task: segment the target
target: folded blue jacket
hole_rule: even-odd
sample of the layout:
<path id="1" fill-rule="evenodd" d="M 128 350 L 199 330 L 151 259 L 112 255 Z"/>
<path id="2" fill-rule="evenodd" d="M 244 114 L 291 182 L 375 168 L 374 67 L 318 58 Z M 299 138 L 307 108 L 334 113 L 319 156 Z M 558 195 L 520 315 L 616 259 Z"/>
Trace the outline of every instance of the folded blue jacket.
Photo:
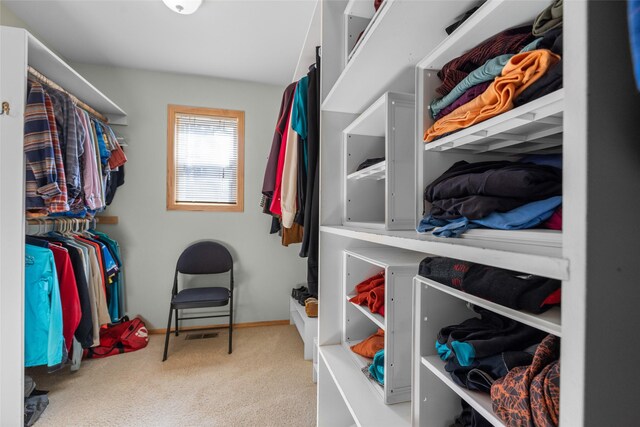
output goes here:
<path id="1" fill-rule="evenodd" d="M 519 207 L 508 212 L 502 213 L 495 212 L 481 219 L 470 220 L 464 217 L 452 220 L 446 220 L 436 219 L 429 215 L 425 216 L 421 221 L 417 228 L 417 232 L 424 233 L 431 231 L 433 235 L 440 237 L 458 237 L 469 229 L 478 228 L 487 228 L 505 230 L 510 230 L 527 229 L 535 227 L 550 218 L 556 208 L 562 204 L 562 196 L 555 196 L 544 200 L 532 202 Z"/>

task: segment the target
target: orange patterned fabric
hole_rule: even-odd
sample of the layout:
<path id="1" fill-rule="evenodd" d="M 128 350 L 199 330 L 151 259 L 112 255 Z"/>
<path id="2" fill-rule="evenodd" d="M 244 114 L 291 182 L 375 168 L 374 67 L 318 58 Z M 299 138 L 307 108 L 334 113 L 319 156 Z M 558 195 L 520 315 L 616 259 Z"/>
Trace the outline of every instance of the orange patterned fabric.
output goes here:
<path id="1" fill-rule="evenodd" d="M 504 377 L 495 381 L 491 388 L 491 395 L 493 411 L 507 426 L 520 427 L 553 427 L 558 426 L 559 420 L 560 370 L 559 361 L 560 339 L 552 335 L 548 335 L 537 348 L 533 361 L 530 366 L 517 367 L 513 369 Z"/>
<path id="2" fill-rule="evenodd" d="M 442 135 L 468 127 L 503 113 L 513 108 L 513 100 L 523 91 L 545 74 L 548 69 L 560 60 L 559 56 L 546 49 L 539 49 L 514 55 L 505 66 L 500 77 L 497 77 L 484 93 L 466 104 L 461 106 L 446 116 L 435 122 L 424 134 L 424 142 L 430 142 Z"/>
<path id="3" fill-rule="evenodd" d="M 373 358 L 378 351 L 384 349 L 384 331 L 379 328 L 377 332 L 366 339 L 355 345 L 351 346 L 351 350 L 356 353 L 369 358 Z"/>

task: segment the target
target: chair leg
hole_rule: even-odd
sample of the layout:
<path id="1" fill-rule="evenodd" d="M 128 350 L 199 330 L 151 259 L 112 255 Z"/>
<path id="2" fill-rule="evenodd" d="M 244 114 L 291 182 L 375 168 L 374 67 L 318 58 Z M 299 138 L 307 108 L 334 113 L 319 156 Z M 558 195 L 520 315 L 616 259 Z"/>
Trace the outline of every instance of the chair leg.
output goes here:
<path id="1" fill-rule="evenodd" d="M 230 302 L 230 306 L 229 325 L 229 343 L 228 354 L 232 354 L 232 343 L 233 323 L 233 300 L 231 296 Z"/>
<path id="2" fill-rule="evenodd" d="M 163 356 L 163 363 L 167 358 L 168 346 L 169 342 L 170 330 L 173 311 L 173 308 L 170 306 L 168 322 L 165 339 L 164 353 Z"/>
<path id="3" fill-rule="evenodd" d="M 178 336 L 179 334 L 178 314 L 178 309 L 175 309 L 175 336 Z"/>

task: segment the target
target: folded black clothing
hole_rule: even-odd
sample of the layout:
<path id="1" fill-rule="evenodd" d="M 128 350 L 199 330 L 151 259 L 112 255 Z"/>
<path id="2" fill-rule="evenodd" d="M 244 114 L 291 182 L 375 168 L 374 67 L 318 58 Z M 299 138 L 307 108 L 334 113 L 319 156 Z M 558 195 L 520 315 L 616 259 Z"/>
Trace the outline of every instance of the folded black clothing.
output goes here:
<path id="1" fill-rule="evenodd" d="M 474 310 L 481 316 L 468 319 L 459 324 L 447 326 L 440 330 L 437 337 L 436 347 L 441 358 L 446 361 L 455 356 L 460 366 L 469 366 L 478 358 L 482 358 L 498 354 L 507 351 L 523 350 L 532 345 L 540 342 L 547 334 L 541 331 L 490 311 L 476 306 Z"/>
<path id="2" fill-rule="evenodd" d="M 563 86 L 563 59 L 549 68 L 546 73 L 530 86 L 521 93 L 518 97 L 514 99 L 514 106 L 520 106 L 554 92 L 562 88 Z"/>
<path id="3" fill-rule="evenodd" d="M 499 354 L 483 358 L 478 358 L 469 366 L 463 366 L 458 363 L 457 358 L 452 358 L 448 360 L 445 366 L 446 371 L 450 373 L 452 380 L 459 385 L 470 390 L 480 391 L 486 393 L 490 393 L 491 386 L 496 379 L 504 377 L 514 367 L 530 365 L 533 359 L 533 354 L 526 351 L 507 351 Z"/>
<path id="4" fill-rule="evenodd" d="M 372 158 L 368 159 L 363 162 L 358 166 L 356 171 L 359 171 L 379 163 L 383 161 L 385 161 L 385 157 L 380 157 L 378 158 Z"/>
<path id="5" fill-rule="evenodd" d="M 474 195 L 514 198 L 530 201 L 542 200 L 562 194 L 562 170 L 554 167 L 530 163 L 508 162 L 483 162 L 475 164 L 462 161 L 456 163 L 440 177 L 426 187 L 425 192 L 425 198 L 428 202 L 443 199 L 459 198 Z"/>
<path id="6" fill-rule="evenodd" d="M 419 275 L 451 287 L 510 308 L 526 310 L 535 313 L 540 313 L 559 303 L 559 298 L 550 298 L 561 288 L 561 282 L 557 280 L 468 262 L 444 257 L 427 257 L 421 261 L 419 268 Z"/>
<path id="7" fill-rule="evenodd" d="M 492 424 L 483 417 L 465 401 L 461 398 L 462 411 L 460 415 L 455 419 L 454 423 L 449 426 L 451 427 L 492 427 Z"/>
<path id="8" fill-rule="evenodd" d="M 547 49 L 552 51 L 552 52 L 562 56 L 563 52 L 563 31 L 562 27 L 559 27 L 549 31 L 542 36 L 542 40 L 540 42 L 537 46 L 537 49 Z"/>
<path id="9" fill-rule="evenodd" d="M 531 202 L 527 200 L 501 197 L 473 195 L 459 198 L 433 200 L 430 212 L 431 216 L 436 219 L 450 220 L 465 217 L 469 219 L 480 219 L 485 217 L 494 212 L 507 212 Z"/>
<path id="10" fill-rule="evenodd" d="M 457 19 L 457 21 L 445 28 L 445 31 L 447 35 L 449 35 L 454 31 L 464 22 L 474 13 L 479 9 L 480 5 L 478 5 L 465 12 L 462 16 Z"/>
<path id="11" fill-rule="evenodd" d="M 544 75 L 518 95 L 514 100 L 514 106 L 517 107 L 549 94 L 563 88 L 563 61 L 561 60 L 549 68 Z M 546 33 L 538 48 L 546 48 L 559 55 L 562 55 L 563 45 L 562 28 L 557 28 Z"/>

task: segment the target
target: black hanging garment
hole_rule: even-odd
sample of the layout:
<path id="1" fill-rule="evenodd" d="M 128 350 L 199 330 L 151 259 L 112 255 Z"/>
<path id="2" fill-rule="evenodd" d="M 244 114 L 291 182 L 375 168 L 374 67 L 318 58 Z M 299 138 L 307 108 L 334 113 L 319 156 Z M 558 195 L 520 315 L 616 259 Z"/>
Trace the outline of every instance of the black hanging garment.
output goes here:
<path id="1" fill-rule="evenodd" d="M 308 270 L 307 285 L 310 294 L 318 296 L 318 264 L 319 242 L 319 171 L 320 137 L 319 133 L 320 115 L 320 56 L 316 48 L 316 67 L 310 70 L 308 74 L 309 80 L 307 106 L 307 120 L 308 134 L 307 143 L 308 163 L 304 225 L 304 235 L 299 256 L 308 257 Z"/>

